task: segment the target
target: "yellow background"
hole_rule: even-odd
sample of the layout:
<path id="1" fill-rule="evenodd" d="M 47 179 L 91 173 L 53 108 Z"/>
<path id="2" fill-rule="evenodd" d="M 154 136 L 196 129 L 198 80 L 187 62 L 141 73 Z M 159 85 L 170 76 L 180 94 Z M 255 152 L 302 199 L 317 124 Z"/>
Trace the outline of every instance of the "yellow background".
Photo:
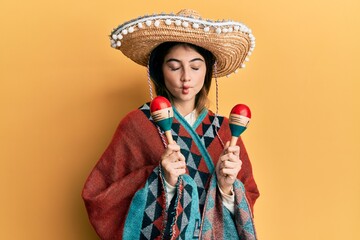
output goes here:
<path id="1" fill-rule="evenodd" d="M 210 1 L 84 1 L 53 1 L 36 0 L 32 1 L 1 1 L 0 6 L 0 145 L 0 239 L 97 239 L 89 223 L 80 195 L 84 181 L 109 142 L 120 119 L 129 111 L 149 100 L 145 68 L 138 66 L 110 47 L 108 35 L 118 24 L 146 13 L 175 12 L 183 8 L 197 9 L 204 18 L 233 19 L 244 22 L 252 29 L 257 41 L 257 46 L 246 68 L 228 78 L 220 78 L 220 114 L 227 115 L 233 105 L 241 102 L 250 105 L 253 115 L 251 125 L 243 136 L 252 161 L 261 196 L 255 206 L 255 219 L 259 238 L 264 240 L 331 239 L 360 239 L 360 127 L 360 70 L 360 2 L 356 0 L 336 0 Z M 214 103 L 214 88 L 210 96 Z"/>

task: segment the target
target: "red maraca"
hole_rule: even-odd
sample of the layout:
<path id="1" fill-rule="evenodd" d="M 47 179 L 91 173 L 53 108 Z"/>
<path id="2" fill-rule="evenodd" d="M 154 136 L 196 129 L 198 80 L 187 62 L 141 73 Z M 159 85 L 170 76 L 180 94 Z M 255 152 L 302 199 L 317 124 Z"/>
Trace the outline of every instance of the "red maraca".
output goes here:
<path id="1" fill-rule="evenodd" d="M 235 106 L 232 108 L 229 118 L 229 123 L 232 135 L 230 146 L 235 146 L 237 142 L 238 137 L 240 136 L 243 131 L 245 131 L 250 121 L 251 117 L 251 112 L 248 106 L 244 104 L 239 104 Z"/>
<path id="2" fill-rule="evenodd" d="M 173 119 L 173 115 L 174 115 L 172 107 L 170 103 L 166 98 L 161 96 L 157 96 L 151 101 L 150 108 L 150 113 L 154 121 L 165 133 L 168 143 L 172 143 L 173 139 L 171 133 L 171 128 Z"/>

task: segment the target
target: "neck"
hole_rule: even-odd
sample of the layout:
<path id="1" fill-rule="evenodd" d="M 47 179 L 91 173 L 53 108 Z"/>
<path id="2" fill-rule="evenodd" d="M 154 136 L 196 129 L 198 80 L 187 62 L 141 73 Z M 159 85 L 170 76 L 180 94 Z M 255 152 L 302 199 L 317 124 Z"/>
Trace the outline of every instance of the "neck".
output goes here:
<path id="1" fill-rule="evenodd" d="M 179 113 L 183 116 L 185 116 L 192 112 L 195 108 L 195 104 L 188 104 L 190 103 L 184 104 L 178 103 L 174 103 L 174 105 Z"/>

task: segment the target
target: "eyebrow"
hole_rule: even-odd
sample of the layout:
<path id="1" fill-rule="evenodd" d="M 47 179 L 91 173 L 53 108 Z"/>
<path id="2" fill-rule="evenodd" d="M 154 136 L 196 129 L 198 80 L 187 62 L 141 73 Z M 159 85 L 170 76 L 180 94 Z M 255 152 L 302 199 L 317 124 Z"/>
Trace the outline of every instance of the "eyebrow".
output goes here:
<path id="1" fill-rule="evenodd" d="M 180 64 L 181 61 L 177 59 L 173 58 L 171 58 L 167 60 L 166 63 L 173 62 L 171 61 L 179 62 Z M 189 61 L 190 62 L 200 61 L 204 62 L 204 60 L 200 58 L 195 58 Z"/>

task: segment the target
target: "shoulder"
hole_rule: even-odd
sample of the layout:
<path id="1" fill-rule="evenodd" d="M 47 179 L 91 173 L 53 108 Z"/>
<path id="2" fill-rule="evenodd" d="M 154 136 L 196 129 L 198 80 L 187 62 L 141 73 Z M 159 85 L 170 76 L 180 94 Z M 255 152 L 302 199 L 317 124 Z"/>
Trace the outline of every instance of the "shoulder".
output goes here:
<path id="1" fill-rule="evenodd" d="M 144 118 L 142 117 L 149 118 L 150 116 L 150 107 L 149 103 L 144 103 L 143 105 L 138 108 L 131 111 L 126 115 L 125 116 L 122 121 L 135 120 L 138 118 Z"/>
<path id="2" fill-rule="evenodd" d="M 149 121 L 150 112 L 149 103 L 145 103 L 140 107 L 131 111 L 121 120 L 119 124 L 118 129 L 138 129 L 147 124 L 151 121 Z"/>

